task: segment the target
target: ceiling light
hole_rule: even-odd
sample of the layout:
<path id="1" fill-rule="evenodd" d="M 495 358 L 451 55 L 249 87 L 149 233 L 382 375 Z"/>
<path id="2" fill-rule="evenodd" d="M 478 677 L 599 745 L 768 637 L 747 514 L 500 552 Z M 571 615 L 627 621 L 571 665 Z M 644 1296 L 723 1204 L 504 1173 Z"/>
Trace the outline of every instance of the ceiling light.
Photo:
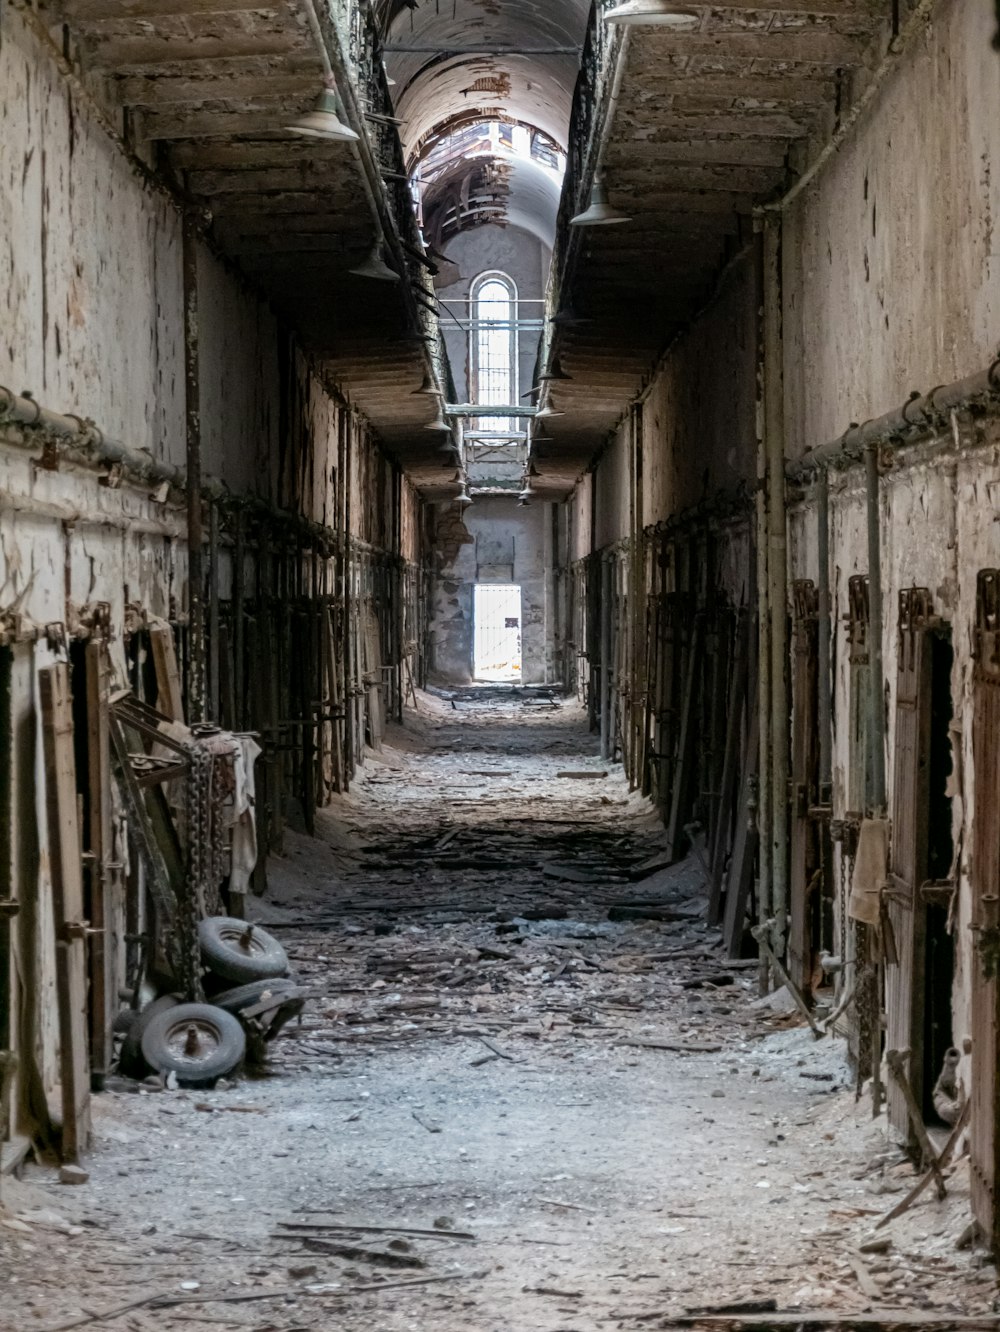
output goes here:
<path id="1" fill-rule="evenodd" d="M 426 424 L 424 428 L 429 431 L 446 432 L 451 433 L 451 426 L 444 418 L 443 412 L 440 403 L 439 403 L 435 420 L 433 422 Z"/>
<path id="2" fill-rule="evenodd" d="M 385 263 L 382 252 L 382 241 L 377 241 L 363 263 L 349 271 L 354 275 L 374 280 L 400 282 L 399 274 Z"/>
<path id="3" fill-rule="evenodd" d="M 570 224 L 577 226 L 597 226 L 619 224 L 633 221 L 630 217 L 611 205 L 605 183 L 602 176 L 598 175 L 593 182 L 588 209 L 570 219 Z"/>
<path id="4" fill-rule="evenodd" d="M 620 25 L 651 26 L 662 26 L 677 29 L 689 29 L 700 24 L 700 15 L 695 11 L 679 7 L 668 0 L 625 0 L 615 8 L 606 12 L 603 16 L 605 23 Z"/>
<path id="5" fill-rule="evenodd" d="M 466 490 L 465 482 L 463 482 L 459 495 L 456 497 L 455 502 L 460 508 L 466 508 L 473 504 L 473 500 Z"/>
<path id="6" fill-rule="evenodd" d="M 592 323 L 593 319 L 579 316 L 572 309 L 560 310 L 556 315 L 550 317 L 549 322 L 557 326 L 570 327 Z"/>
<path id="7" fill-rule="evenodd" d="M 424 395 L 441 397 L 441 391 L 437 383 L 429 370 L 424 371 L 423 381 L 420 387 L 412 391 L 412 395 Z"/>
<path id="8" fill-rule="evenodd" d="M 557 410 L 547 403 L 546 405 L 536 412 L 534 420 L 544 420 L 565 415 L 566 414 Z"/>
<path id="9" fill-rule="evenodd" d="M 337 95 L 333 88 L 327 87 L 320 94 L 313 108 L 287 127 L 290 131 L 299 135 L 340 142 L 351 142 L 358 141 L 359 135 L 341 121 L 338 111 Z"/>
<path id="10" fill-rule="evenodd" d="M 538 377 L 540 382 L 563 381 L 570 381 L 574 378 L 563 370 L 560 359 L 557 357 L 552 361 L 549 369 Z"/>

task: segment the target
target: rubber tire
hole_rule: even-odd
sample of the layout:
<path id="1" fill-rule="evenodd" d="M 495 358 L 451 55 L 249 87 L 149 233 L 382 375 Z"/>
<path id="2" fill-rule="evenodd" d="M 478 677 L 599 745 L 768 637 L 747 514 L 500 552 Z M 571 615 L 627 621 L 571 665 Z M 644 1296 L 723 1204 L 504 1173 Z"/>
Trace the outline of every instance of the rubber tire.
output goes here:
<path id="1" fill-rule="evenodd" d="M 284 978 L 273 978 L 265 980 L 255 981 L 215 995 L 211 1003 L 237 1016 L 244 1010 L 260 1002 L 268 992 L 277 996 L 296 987 L 294 981 Z"/>
<path id="2" fill-rule="evenodd" d="M 174 1072 L 179 1086 L 192 1087 L 209 1086 L 237 1069 L 245 1057 L 246 1039 L 242 1026 L 234 1015 L 212 1005 L 199 1003 L 183 1003 L 156 1015 L 147 1025 L 142 1037 L 142 1055 L 155 1072 L 162 1074 Z M 180 1034 L 192 1022 L 212 1031 L 216 1047 L 197 1057 L 188 1056 L 177 1044 Z"/>
<path id="3" fill-rule="evenodd" d="M 258 926 L 254 926 L 250 950 L 242 948 L 239 940 L 248 927 L 248 923 L 239 919 L 219 916 L 206 918 L 199 923 L 198 932 L 202 958 L 207 967 L 216 974 L 238 984 L 287 976 L 289 969 L 288 958 L 281 943 Z"/>
<path id="4" fill-rule="evenodd" d="M 145 1031 L 151 1021 L 160 1014 L 178 1006 L 180 999 L 175 995 L 167 994 L 154 999 L 135 1015 L 123 1040 L 119 1054 L 118 1069 L 124 1075 L 139 1080 L 147 1076 L 150 1070 L 143 1056 L 142 1049 L 142 1039 Z"/>

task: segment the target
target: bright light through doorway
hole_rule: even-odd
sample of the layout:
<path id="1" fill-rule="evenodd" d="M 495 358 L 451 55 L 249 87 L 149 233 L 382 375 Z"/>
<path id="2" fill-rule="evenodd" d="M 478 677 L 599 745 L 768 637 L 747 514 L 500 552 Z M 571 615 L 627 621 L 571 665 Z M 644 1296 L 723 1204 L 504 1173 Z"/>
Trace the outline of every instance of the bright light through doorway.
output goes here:
<path id="1" fill-rule="evenodd" d="M 477 584 L 475 588 L 474 616 L 475 636 L 474 676 L 477 680 L 500 681 L 520 680 L 522 669 L 521 642 L 521 587 L 516 585 Z"/>

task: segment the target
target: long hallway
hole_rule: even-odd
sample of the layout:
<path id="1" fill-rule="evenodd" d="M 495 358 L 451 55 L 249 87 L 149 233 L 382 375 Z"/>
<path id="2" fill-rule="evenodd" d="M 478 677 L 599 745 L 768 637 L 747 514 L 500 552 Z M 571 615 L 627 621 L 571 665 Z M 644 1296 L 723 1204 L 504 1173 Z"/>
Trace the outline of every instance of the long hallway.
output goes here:
<path id="1" fill-rule="evenodd" d="M 0 1331 L 373 1328 L 375 1332 L 564 1332 L 697 1326 L 730 1332 L 1000 1329 L 1000 271 L 1000 0 L 0 0 Z"/>
<path id="2" fill-rule="evenodd" d="M 820 1310 L 825 1328 L 879 1307 L 941 1332 L 992 1306 L 993 1268 L 956 1243 L 967 1224 L 968 1170 L 950 1172 L 946 1202 L 925 1196 L 885 1230 L 874 1227 L 919 1177 L 856 1094 L 841 1040 L 814 1037 L 797 1012 L 755 1004 L 757 964 L 726 961 L 717 930 L 706 925 L 702 875 L 695 857 L 662 870 L 663 828 L 620 775 L 603 766 L 578 706 L 527 691 L 469 690 L 421 696 L 405 727 L 393 727 L 352 795 L 309 836 L 291 829 L 255 916 L 283 940 L 310 1003 L 272 1045 L 266 1073 L 213 1091 L 138 1087 L 122 1079 L 96 1101 L 90 1183 L 82 1190 L 53 1190 L 45 1167 L 7 1184 L 4 1329 L 96 1327 L 201 1329 L 481 1332 L 684 1326 L 673 1315 L 743 1309 L 750 1328 L 768 1309 Z M 51 1261 L 20 1268 L 44 1248 Z"/>

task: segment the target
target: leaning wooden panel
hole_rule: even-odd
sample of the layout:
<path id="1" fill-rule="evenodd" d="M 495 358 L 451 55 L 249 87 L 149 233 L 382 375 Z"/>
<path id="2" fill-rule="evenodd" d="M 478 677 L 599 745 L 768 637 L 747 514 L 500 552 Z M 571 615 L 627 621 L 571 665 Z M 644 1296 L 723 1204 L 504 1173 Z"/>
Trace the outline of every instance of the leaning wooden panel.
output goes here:
<path id="1" fill-rule="evenodd" d="M 883 945 L 886 983 L 886 1048 L 910 1052 L 907 1068 L 910 1085 L 919 1099 L 923 1076 L 923 992 L 925 912 L 918 893 L 927 876 L 927 826 L 931 684 L 928 632 L 935 622 L 927 589 L 911 588 L 900 593 L 892 800 L 892 837 L 889 884 L 884 892 Z M 890 1083 L 887 1100 L 890 1124 L 909 1140 L 913 1131 L 905 1099 L 897 1084 Z"/>
<path id="2" fill-rule="evenodd" d="M 818 748 L 818 592 L 812 580 L 799 580 L 793 586 L 794 619 L 793 650 L 789 883 L 788 968 L 792 981 L 806 997 L 811 994 L 813 966 L 812 894 L 817 891 L 815 876 L 819 867 L 818 842 L 815 823 L 809 812 L 818 800 L 819 755 Z"/>
<path id="3" fill-rule="evenodd" d="M 46 776 L 46 805 L 56 933 L 56 975 L 59 1016 L 61 1097 L 63 1118 L 62 1153 L 65 1160 L 73 1160 L 86 1148 L 89 1136 L 90 1067 L 88 1037 L 84 901 L 75 768 L 72 705 L 67 664 L 61 663 L 40 670 L 39 679 Z"/>
<path id="4" fill-rule="evenodd" d="M 89 919 L 94 930 L 89 959 L 91 1056 L 95 1073 L 106 1073 L 111 1065 L 114 1015 L 117 1010 L 116 949 L 118 934 L 115 928 L 113 848 L 110 749 L 108 705 L 110 682 L 110 666 L 106 645 L 97 638 L 86 645 L 87 752 L 89 796 Z"/>
<path id="5" fill-rule="evenodd" d="M 1000 1231 L 996 1192 L 1000 1147 L 997 1131 L 1000 1096 L 997 1084 L 1000 1035 L 1000 985 L 997 974 L 1000 963 L 1000 825 L 996 804 L 1000 783 L 1000 569 L 982 570 L 977 580 L 973 722 L 974 799 L 972 862 L 972 925 L 978 948 L 973 960 L 971 1025 L 972 1031 L 970 1145 L 970 1183 L 973 1214 L 995 1247 Z"/>

